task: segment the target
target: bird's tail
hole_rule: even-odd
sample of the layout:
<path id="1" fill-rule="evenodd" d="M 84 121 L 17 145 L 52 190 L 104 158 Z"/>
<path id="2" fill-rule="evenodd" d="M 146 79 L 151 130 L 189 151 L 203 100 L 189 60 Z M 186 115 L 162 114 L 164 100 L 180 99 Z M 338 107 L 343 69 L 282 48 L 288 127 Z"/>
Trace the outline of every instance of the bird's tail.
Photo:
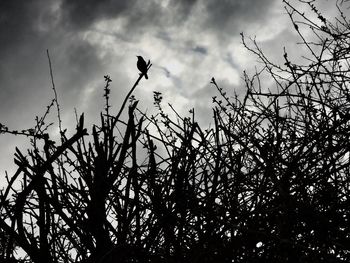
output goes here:
<path id="1" fill-rule="evenodd" d="M 148 76 L 146 72 L 145 77 L 147 80 L 148 78 Z"/>

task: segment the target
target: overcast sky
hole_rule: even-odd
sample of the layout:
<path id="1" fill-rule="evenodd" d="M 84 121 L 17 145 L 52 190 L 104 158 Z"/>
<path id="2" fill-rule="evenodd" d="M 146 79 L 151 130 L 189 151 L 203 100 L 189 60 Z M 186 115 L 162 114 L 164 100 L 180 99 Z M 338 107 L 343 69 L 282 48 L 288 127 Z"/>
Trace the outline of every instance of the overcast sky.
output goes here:
<path id="1" fill-rule="evenodd" d="M 139 75 L 136 66 L 136 55 L 141 55 L 146 59 L 150 59 L 153 65 L 149 73 L 149 80 L 143 80 L 135 93 L 136 98 L 141 100 L 139 105 L 150 112 L 154 110 L 152 106 L 153 91 L 159 91 L 163 93 L 165 103 L 170 102 L 181 112 L 185 113 L 194 106 L 199 120 L 204 122 L 210 118 L 211 97 L 216 94 L 213 86 L 209 84 L 211 77 L 215 77 L 220 86 L 238 91 L 244 87 L 241 78 L 243 69 L 252 69 L 256 64 L 256 58 L 242 47 L 239 33 L 243 32 L 248 36 L 255 36 L 272 59 L 281 59 L 284 45 L 296 51 L 296 35 L 286 14 L 282 0 L 73 0 L 0 0 L 0 122 L 12 129 L 20 130 L 33 127 L 35 116 L 42 116 L 53 97 L 50 78 L 46 49 L 50 51 L 55 82 L 62 111 L 63 126 L 68 127 L 74 120 L 74 108 L 86 114 L 89 120 L 98 119 L 98 113 L 103 107 L 103 76 L 107 74 L 114 80 L 111 84 L 113 112 L 117 112 L 118 106 Z M 22 143 L 18 138 L 6 135 L 0 135 L 0 173 L 2 174 L 12 160 L 15 146 Z M 335 14 L 335 1 L 319 0 L 315 4 L 326 11 L 326 17 Z"/>

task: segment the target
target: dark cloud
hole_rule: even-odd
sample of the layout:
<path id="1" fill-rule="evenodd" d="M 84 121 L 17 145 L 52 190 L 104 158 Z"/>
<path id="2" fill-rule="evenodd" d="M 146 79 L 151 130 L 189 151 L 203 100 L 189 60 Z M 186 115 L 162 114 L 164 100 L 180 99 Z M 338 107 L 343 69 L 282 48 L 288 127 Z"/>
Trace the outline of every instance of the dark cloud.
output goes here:
<path id="1" fill-rule="evenodd" d="M 58 1 L 50 0 L 31 0 L 25 1 L 13 0 L 11 1 L 0 1 L 0 56 L 1 60 L 0 67 L 0 102 L 1 106 L 0 117 L 1 122 L 14 129 L 28 128 L 29 125 L 33 125 L 35 115 L 40 114 L 52 97 L 48 61 L 46 55 L 46 48 L 50 51 L 54 72 L 54 76 L 60 96 L 66 104 L 75 106 L 73 93 L 78 94 L 75 90 L 80 89 L 98 74 L 103 70 L 96 48 L 80 38 L 78 32 L 63 30 L 59 18 L 59 9 L 55 7 Z"/>
<path id="2" fill-rule="evenodd" d="M 125 1 L 115 0 L 73 0 L 75 1 L 67 0 L 63 0 L 60 7 L 66 25 L 71 26 L 75 28 L 84 28 L 88 27 L 96 21 L 103 19 L 114 18 L 132 9 L 135 4 L 138 0 L 129 0 Z"/>
<path id="3" fill-rule="evenodd" d="M 107 19 L 114 19 L 120 17 L 125 18 L 125 22 L 124 29 L 127 34 L 137 34 L 146 27 L 156 27 L 161 28 L 176 25 L 181 22 L 186 21 L 191 11 L 192 7 L 197 1 L 191 1 L 187 0 L 177 1 L 172 0 L 166 8 L 162 8 L 162 6 L 154 1 L 132 0 L 77 0 L 73 1 L 69 0 L 62 0 L 60 7 L 63 25 L 76 30 L 84 30 L 88 28 L 96 22 Z"/>
<path id="4" fill-rule="evenodd" d="M 50 84 L 46 54 L 46 49 L 50 50 L 53 62 L 55 78 L 60 89 L 66 94 L 74 93 L 98 75 L 103 75 L 105 61 L 101 60 L 98 47 L 92 45 L 82 38 L 80 34 L 88 29 L 93 29 L 92 25 L 102 20 L 121 17 L 125 20 L 124 31 L 115 33 L 112 28 L 100 34 L 115 36 L 118 41 L 136 42 L 141 34 L 151 33 L 161 38 L 174 49 L 178 46 L 189 51 L 189 57 L 194 54 L 207 55 L 210 47 L 201 43 L 201 39 L 195 39 L 191 43 L 186 39 L 182 40 L 177 38 L 176 30 L 189 21 L 196 32 L 191 32 L 195 38 L 197 33 L 208 32 L 221 37 L 239 31 L 237 24 L 256 21 L 263 18 L 268 12 L 275 0 L 224 0 L 220 1 L 212 0 L 171 0 L 165 5 L 160 5 L 160 1 L 124 0 L 25 0 L 12 0 L 10 1 L 0 1 L 0 80 L 2 86 L 0 90 L 0 102 L 3 107 L 0 117 L 7 116 L 16 105 L 27 105 L 31 99 L 37 99 L 37 94 L 47 90 Z M 68 100 L 74 98 L 67 95 Z"/>
<path id="5" fill-rule="evenodd" d="M 187 72 L 194 62 L 199 74 L 207 74 L 198 61 L 203 61 L 213 53 L 219 53 L 215 41 L 225 44 L 223 40 L 241 31 L 246 23 L 262 23 L 268 15 L 274 0 L 173 0 L 166 1 L 148 0 L 0 0 L 0 106 L 0 122 L 16 129 L 24 129 L 33 124 L 35 115 L 40 115 L 52 98 L 52 94 L 46 49 L 50 50 L 56 85 L 63 113 L 72 112 L 74 107 L 78 108 L 87 93 L 90 97 L 83 102 L 90 108 L 97 107 L 102 103 L 100 91 L 93 86 L 103 85 L 103 75 L 112 74 L 115 100 L 113 105 L 118 105 L 131 81 L 129 73 L 125 68 L 135 64 L 127 64 L 131 52 L 133 57 L 135 49 L 141 52 L 164 52 L 164 57 L 170 60 L 165 63 L 171 63 L 171 56 L 180 61 L 180 73 L 170 73 L 175 68 L 168 64 L 165 66 L 158 63 L 161 72 L 183 97 L 190 97 L 194 100 L 210 95 L 213 90 L 211 86 L 206 87 L 202 94 L 191 95 L 183 86 L 187 83 L 186 77 L 196 79 Z M 121 18 L 123 28 L 119 30 L 106 27 L 98 27 L 97 22 Z M 148 50 L 143 50 L 139 40 L 149 35 L 156 38 L 158 42 L 155 51 L 151 41 L 147 42 Z M 113 39 L 107 48 L 97 41 L 100 34 L 101 40 Z M 198 106 L 203 113 L 203 119 L 207 116 L 205 108 L 211 105 L 207 102 Z M 118 50 L 113 45 L 113 41 L 123 43 Z M 88 34 L 95 35 L 91 43 Z M 158 62 L 152 60 L 155 66 Z M 233 66 L 233 60 L 228 64 Z M 91 89 L 89 94 L 85 89 Z M 222 50 L 225 55 L 227 50 Z"/>
<path id="6" fill-rule="evenodd" d="M 47 6 L 44 1 L 25 1 L 16 0 L 12 1 L 0 1 L 0 56 L 1 60 L 0 67 L 0 79 L 1 83 L 0 96 L 0 102 L 2 106 L 2 113 L 7 112 L 17 104 L 21 102 L 21 95 L 26 96 L 32 89 L 30 82 L 38 84 L 35 76 L 41 68 L 39 57 L 45 52 L 45 41 L 42 34 L 39 29 L 41 13 L 43 11 L 47 11 Z"/>
<path id="7" fill-rule="evenodd" d="M 193 8 L 201 1 L 197 0 L 180 0 L 176 1 L 174 0 L 170 0 L 168 6 L 163 10 L 164 14 L 162 21 L 166 26 L 177 25 L 178 25 L 186 21 L 191 17 Z"/>
<path id="8" fill-rule="evenodd" d="M 0 36 L 0 40 L 1 53 L 5 53 L 11 50 L 13 43 L 20 43 L 24 41 L 31 36 L 35 32 L 34 27 L 36 22 L 33 18 L 38 17 L 36 13 L 35 6 L 35 1 L 25 1 L 16 0 L 12 1 L 0 1 L 0 30 L 1 34 Z"/>
<path id="9" fill-rule="evenodd" d="M 207 48 L 201 46 L 197 46 L 192 49 L 192 50 L 197 53 L 199 53 L 205 55 L 209 52 L 208 51 Z"/>
<path id="10" fill-rule="evenodd" d="M 247 0 L 243 1 L 239 0 L 170 0 L 167 4 L 163 6 L 157 1 L 152 1 L 130 0 L 126 1 L 116 0 L 62 0 L 60 7 L 63 24 L 76 30 L 84 30 L 100 20 L 111 19 L 119 17 L 124 17 L 124 33 L 136 36 L 141 33 L 154 32 L 159 35 L 159 31 L 163 30 L 162 36 L 167 36 L 164 32 L 167 28 L 178 27 L 190 19 L 202 30 L 210 29 L 219 35 L 231 32 L 241 32 L 242 26 L 252 22 L 262 22 L 271 7 L 278 0 Z M 199 14 L 199 18 L 193 19 L 193 12 L 194 8 L 200 6 L 203 13 Z"/>
<path id="11" fill-rule="evenodd" d="M 261 1 L 251 0 L 240 1 L 232 0 L 224 0 L 220 1 L 212 0 L 203 1 L 207 12 L 207 18 L 204 22 L 204 27 L 207 27 L 219 33 L 225 34 L 229 34 L 231 32 L 240 32 L 251 23 L 262 23 L 276 1 L 277 0 L 259 0 Z"/>

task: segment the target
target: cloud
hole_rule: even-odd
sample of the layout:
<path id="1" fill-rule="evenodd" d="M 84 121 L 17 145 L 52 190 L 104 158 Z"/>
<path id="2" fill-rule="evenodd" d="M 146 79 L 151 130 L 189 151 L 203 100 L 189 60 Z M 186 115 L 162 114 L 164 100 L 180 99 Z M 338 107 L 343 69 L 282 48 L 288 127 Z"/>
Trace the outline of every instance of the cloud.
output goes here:
<path id="1" fill-rule="evenodd" d="M 154 0 L 150 1 L 132 0 L 127 1 L 113 0 L 62 0 L 60 7 L 62 17 L 62 21 L 64 25 L 75 30 L 85 30 L 100 21 L 111 19 L 123 18 L 124 33 L 137 35 L 141 33 L 147 33 L 147 30 L 164 31 L 171 31 L 172 28 L 179 28 L 184 25 L 189 26 L 193 29 L 209 30 L 218 35 L 222 36 L 240 32 L 248 23 L 261 22 L 277 0 L 248 0 L 244 1 L 234 0 L 225 0 L 219 2 L 215 0 Z"/>
<path id="2" fill-rule="evenodd" d="M 195 52 L 199 53 L 203 55 L 206 55 L 208 52 L 207 48 L 200 46 L 196 46 L 192 49 L 194 53 Z"/>
<path id="3" fill-rule="evenodd" d="M 280 19 L 284 11 L 281 0 L 150 0 L 13 0 L 0 2 L 0 120 L 11 128 L 22 129 L 34 124 L 34 117 L 41 114 L 52 97 L 51 85 L 46 50 L 50 50 L 56 86 L 64 116 L 71 116 L 74 121 L 73 107 L 86 112 L 86 117 L 103 108 L 102 92 L 104 75 L 109 74 L 113 78 L 111 100 L 116 109 L 138 75 L 135 55 L 141 55 L 150 60 L 153 65 L 149 75 L 150 79 L 141 83 L 137 91 L 138 97 L 151 104 L 152 90 L 161 90 L 164 94 L 165 100 L 174 101 L 185 113 L 193 105 L 199 106 L 198 114 L 204 118 L 208 115 L 206 110 L 211 104 L 201 103 L 206 95 L 210 101 L 213 90 L 208 83 L 213 75 L 226 88 L 235 87 L 236 91 L 242 84 L 239 79 L 240 71 L 246 67 L 253 67 L 256 59 L 245 51 L 240 45 L 239 33 L 243 31 L 250 35 L 257 35 L 257 40 L 262 42 L 267 52 L 273 54 L 283 40 L 292 41 L 293 36 L 286 28 L 291 26 Z"/>
<path id="4" fill-rule="evenodd" d="M 204 27 L 210 28 L 216 32 L 220 32 L 224 34 L 227 34 L 231 32 L 241 32 L 243 25 L 246 27 L 251 23 L 262 22 L 273 8 L 270 8 L 275 4 L 276 0 L 262 0 L 258 1 L 254 0 L 236 1 L 225 0 L 219 2 L 215 0 L 210 0 L 206 1 L 203 1 L 204 6 L 207 13 L 204 22 Z"/>
<path id="5" fill-rule="evenodd" d="M 66 90 L 71 90 L 83 84 L 83 77 L 86 81 L 90 80 L 94 72 L 98 72 L 102 67 L 99 59 L 97 50 L 82 38 L 79 33 L 65 30 L 61 27 L 60 12 L 55 1 L 38 0 L 34 1 L 25 1 L 13 0 L 13 1 L 0 1 L 0 35 L 4 38 L 0 42 L 0 55 L 1 59 L 0 70 L 0 78 L 2 85 L 0 92 L 0 97 L 2 104 L 2 108 L 1 117 L 7 116 L 11 119 L 12 114 L 18 114 L 13 111 L 22 105 L 30 108 L 30 103 L 39 106 L 40 104 L 38 95 L 40 92 L 42 101 L 41 105 L 45 105 L 49 102 L 50 84 L 48 62 L 46 56 L 46 49 L 50 50 L 56 80 L 59 84 L 63 80 L 70 85 L 65 85 Z"/>
<path id="6" fill-rule="evenodd" d="M 71 27 L 77 30 L 84 29 L 88 27 L 98 20 L 105 19 L 114 18 L 120 15 L 129 10 L 134 6 L 137 1 L 135 0 L 122 1 L 118 0 L 77 0 L 73 1 L 69 0 L 62 0 L 60 7 L 64 23 L 66 26 Z"/>

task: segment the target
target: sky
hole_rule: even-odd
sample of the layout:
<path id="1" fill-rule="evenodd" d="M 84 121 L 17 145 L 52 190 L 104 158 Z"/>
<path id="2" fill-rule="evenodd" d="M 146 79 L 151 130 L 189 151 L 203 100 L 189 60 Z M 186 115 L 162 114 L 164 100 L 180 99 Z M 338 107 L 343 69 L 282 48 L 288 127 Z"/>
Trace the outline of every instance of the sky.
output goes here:
<path id="1" fill-rule="evenodd" d="M 137 54 L 152 62 L 148 80 L 143 79 L 133 95 L 140 100 L 139 107 L 151 113 L 156 110 L 152 105 L 154 91 L 162 92 L 165 106 L 169 101 L 181 114 L 188 114 L 189 109 L 194 108 L 198 119 L 202 123 L 210 123 L 212 97 L 217 94 L 210 81 L 213 76 L 220 86 L 230 91 L 245 92 L 242 77 L 243 70 L 252 70 L 259 64 L 256 58 L 241 45 L 240 33 L 256 38 L 272 61 L 281 60 L 284 46 L 298 57 L 297 36 L 287 15 L 281 0 L 95 0 L 0 0 L 0 122 L 11 129 L 18 130 L 28 129 L 35 125 L 35 116 L 42 116 L 53 97 L 46 49 L 50 52 L 54 80 L 62 113 L 63 126 L 74 132 L 74 108 L 79 113 L 85 112 L 88 125 L 97 120 L 104 105 L 103 95 L 104 75 L 110 75 L 112 79 L 111 88 L 112 113 L 117 113 L 122 100 L 138 77 L 138 71 L 136 67 Z M 6 170 L 13 171 L 13 155 L 16 145 L 24 150 L 26 138 L 1 134 L 0 139 L 0 177 Z M 332 18 L 336 13 L 335 0 L 319 0 L 314 4 L 326 12 L 324 16 Z M 303 11 L 305 6 L 295 0 L 290 0 Z M 57 135 L 57 124 L 50 131 Z"/>

